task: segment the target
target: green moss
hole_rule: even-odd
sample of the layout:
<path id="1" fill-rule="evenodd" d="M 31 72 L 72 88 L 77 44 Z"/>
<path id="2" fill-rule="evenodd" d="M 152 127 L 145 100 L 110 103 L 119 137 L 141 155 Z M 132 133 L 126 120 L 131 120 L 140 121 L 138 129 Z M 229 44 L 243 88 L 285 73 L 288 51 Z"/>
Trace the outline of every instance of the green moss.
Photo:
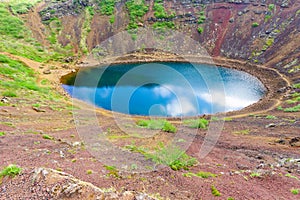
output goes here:
<path id="1" fill-rule="evenodd" d="M 293 188 L 290 190 L 292 194 L 297 195 L 299 194 L 299 189 Z"/>
<path id="2" fill-rule="evenodd" d="M 47 134 L 44 134 L 42 135 L 43 139 L 53 140 L 54 138 L 51 136 Z"/>
<path id="3" fill-rule="evenodd" d="M 259 23 L 255 22 L 253 24 L 252 22 L 252 27 L 258 27 L 259 25 Z"/>
<path id="4" fill-rule="evenodd" d="M 15 176 L 20 174 L 22 170 L 21 168 L 16 166 L 17 165 L 10 165 L 6 167 L 5 166 L 1 172 L 0 170 L 0 178 L 6 176 L 15 177 Z"/>
<path id="5" fill-rule="evenodd" d="M 211 193 L 215 196 L 221 196 L 221 194 L 213 184 L 211 187 Z"/>
<path id="6" fill-rule="evenodd" d="M 275 7 L 275 4 L 269 4 L 268 8 L 269 8 L 270 11 L 273 11 Z"/>
<path id="7" fill-rule="evenodd" d="M 271 15 L 265 15 L 265 22 L 267 22 L 271 17 Z"/>
<path id="8" fill-rule="evenodd" d="M 274 42 L 274 38 L 268 38 L 266 42 L 266 44 L 268 47 L 272 45 Z"/>
<path id="9" fill-rule="evenodd" d="M 213 178 L 217 176 L 217 175 L 210 172 L 205 172 L 201 171 L 197 173 L 190 173 L 192 172 L 184 173 L 183 176 L 186 177 L 193 177 L 193 176 L 201 178 Z"/>
<path id="10" fill-rule="evenodd" d="M 198 27 L 197 30 L 199 34 L 202 34 L 204 32 L 204 28 L 202 27 Z"/>
<path id="11" fill-rule="evenodd" d="M 266 119 L 277 119 L 277 117 L 272 115 L 268 115 L 267 114 Z"/>

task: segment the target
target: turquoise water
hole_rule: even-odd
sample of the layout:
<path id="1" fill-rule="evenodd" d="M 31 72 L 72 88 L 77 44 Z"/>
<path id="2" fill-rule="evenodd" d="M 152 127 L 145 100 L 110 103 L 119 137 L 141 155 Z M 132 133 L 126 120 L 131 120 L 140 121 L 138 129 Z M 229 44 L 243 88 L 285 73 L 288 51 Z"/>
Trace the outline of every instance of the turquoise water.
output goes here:
<path id="1" fill-rule="evenodd" d="M 173 117 L 184 116 L 193 116 L 238 110 L 250 105 L 260 100 L 264 95 L 266 91 L 262 83 L 255 77 L 244 72 L 231 69 L 201 64 L 181 63 L 141 63 L 137 64 L 125 64 L 115 65 L 108 67 L 82 69 L 74 76 L 64 81 L 63 88 L 73 97 L 105 109 L 127 114 L 136 115 Z"/>

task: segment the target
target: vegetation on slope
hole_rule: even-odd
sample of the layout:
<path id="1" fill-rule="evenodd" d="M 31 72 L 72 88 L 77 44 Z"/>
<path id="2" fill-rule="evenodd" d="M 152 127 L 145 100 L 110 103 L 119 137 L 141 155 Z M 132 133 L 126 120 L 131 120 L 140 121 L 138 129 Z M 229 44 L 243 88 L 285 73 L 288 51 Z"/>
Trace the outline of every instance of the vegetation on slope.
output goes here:
<path id="1" fill-rule="evenodd" d="M 53 100 L 57 101 L 62 97 L 55 92 L 54 92 L 48 87 L 42 85 L 38 85 L 37 81 L 36 74 L 32 69 L 26 66 L 21 62 L 13 60 L 8 57 L 4 55 L 0 54 L 0 91 L 1 95 L 11 97 L 21 97 L 31 99 L 35 97 L 41 100 Z"/>

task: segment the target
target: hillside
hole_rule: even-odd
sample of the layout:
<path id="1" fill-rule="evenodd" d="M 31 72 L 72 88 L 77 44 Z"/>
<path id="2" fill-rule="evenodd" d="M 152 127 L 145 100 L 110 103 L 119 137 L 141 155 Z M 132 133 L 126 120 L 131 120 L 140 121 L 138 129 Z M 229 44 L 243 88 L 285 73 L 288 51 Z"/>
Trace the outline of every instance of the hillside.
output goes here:
<path id="1" fill-rule="evenodd" d="M 300 2 L 295 0 L 126 0 L 12 0 L 0 2 L 0 170 L 0 199 L 109 199 L 298 199 L 300 173 Z M 131 117 L 97 108 L 95 113 L 84 112 L 95 108 L 71 98 L 61 87 L 61 81 L 81 68 L 101 63 L 123 63 L 153 61 L 181 61 L 187 57 L 197 62 L 210 63 L 247 72 L 259 78 L 265 85 L 268 92 L 262 100 L 240 111 L 215 116 L 205 115 L 190 119 L 168 119 L 168 126 L 175 126 L 176 136 L 163 128 L 155 131 L 140 126 L 157 126 L 161 121 L 146 121 L 144 117 Z M 82 136 L 81 124 L 88 131 L 100 131 L 93 128 L 95 115 L 103 133 L 111 144 L 130 153 L 130 159 L 136 159 L 136 164 L 124 165 L 129 157 L 113 148 L 101 159 L 92 151 L 98 148 L 85 143 L 89 139 L 97 140 L 98 135 Z M 222 126 L 216 143 L 210 153 L 203 158 L 199 150 L 207 140 L 208 131 L 219 131 L 207 128 L 214 124 Z M 173 147 L 170 152 L 165 145 L 178 135 L 177 142 L 191 141 L 184 151 Z M 195 46 L 205 48 L 204 54 L 196 54 Z M 198 123 L 195 129 L 185 123 Z M 157 164 L 157 168 L 151 168 L 152 161 Z M 4 168 L 11 164 L 18 165 L 11 168 Z M 85 120 L 78 122 L 78 115 Z M 22 168 L 22 172 L 17 171 L 18 167 Z M 177 37 L 172 40 L 172 33 Z M 149 36 L 153 32 L 158 35 Z M 191 38 L 191 42 L 183 37 Z M 140 170 L 146 173 L 136 173 Z"/>

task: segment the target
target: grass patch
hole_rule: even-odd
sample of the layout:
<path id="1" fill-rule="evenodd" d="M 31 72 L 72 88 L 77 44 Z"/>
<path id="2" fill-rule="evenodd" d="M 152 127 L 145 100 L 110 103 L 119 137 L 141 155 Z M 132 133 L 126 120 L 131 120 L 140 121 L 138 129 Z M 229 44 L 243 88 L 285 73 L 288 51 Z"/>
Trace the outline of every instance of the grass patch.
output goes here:
<path id="1" fill-rule="evenodd" d="M 101 14 L 106 15 L 111 15 L 113 14 L 115 9 L 115 5 L 116 1 L 114 0 L 101 0 L 99 4 L 100 8 L 100 10 Z"/>
<path id="2" fill-rule="evenodd" d="M 13 15 L 13 13 L 21 12 L 25 12 L 24 5 L 30 4 L 33 5 L 38 1 L 35 0 L 30 2 L 22 0 L 20 1 L 9 1 L 9 3 L 4 3 L 0 4 L 0 51 L 7 52 L 34 60 L 40 62 L 45 61 L 50 59 L 50 53 L 46 53 L 43 46 L 36 40 L 32 38 L 31 32 L 25 25 L 22 19 L 17 15 Z M 9 11 L 12 10 L 12 12 Z"/>
<path id="3" fill-rule="evenodd" d="M 204 28 L 202 27 L 198 27 L 197 30 L 199 34 L 202 34 L 204 32 Z"/>
<path id="4" fill-rule="evenodd" d="M 6 92 L 5 90 L 2 94 L 3 96 L 10 97 L 17 97 L 17 95 L 14 91 L 8 90 Z"/>
<path id="5" fill-rule="evenodd" d="M 117 178 L 119 178 L 120 177 L 118 169 L 114 166 L 110 166 L 106 165 L 104 166 L 105 168 L 108 172 L 107 176 L 111 176 Z"/>
<path id="6" fill-rule="evenodd" d="M 284 175 L 287 177 L 292 178 L 298 180 L 299 180 L 299 178 L 288 173 L 289 174 Z"/>
<path id="7" fill-rule="evenodd" d="M 210 172 L 205 172 L 201 171 L 197 173 L 190 173 L 192 172 L 184 173 L 183 176 L 186 177 L 191 177 L 195 176 L 193 177 L 208 178 L 213 178 L 217 176 L 217 175 Z"/>
<path id="8" fill-rule="evenodd" d="M 269 119 L 277 119 L 277 117 L 272 115 L 268 115 L 264 118 Z"/>
<path id="9" fill-rule="evenodd" d="M 258 27 L 259 25 L 259 23 L 255 22 L 253 24 L 252 22 L 252 27 Z"/>
<path id="10" fill-rule="evenodd" d="M 34 96 L 38 96 L 39 99 L 48 99 L 52 101 L 57 101 L 61 99 L 61 97 L 58 93 L 51 91 L 50 87 L 42 86 L 37 85 L 37 79 L 34 71 L 30 68 L 26 66 L 21 62 L 13 60 L 8 57 L 4 55 L 0 54 L 0 73 L 4 78 L 0 80 L 0 91 L 3 96 L 12 97 L 22 96 L 23 97 L 30 97 L 31 100 Z"/>
<path id="11" fill-rule="evenodd" d="M 177 131 L 177 128 L 169 122 L 166 120 L 154 120 L 150 119 L 152 120 L 141 120 L 137 121 L 137 124 L 138 126 L 148 128 L 154 130 L 161 130 L 165 132 L 169 132 L 174 133 Z"/>
<path id="12" fill-rule="evenodd" d="M 1 131 L 3 132 L 0 132 L 0 137 L 6 135 L 5 132 Z"/>
<path id="13" fill-rule="evenodd" d="M 257 172 L 252 172 L 250 175 L 251 178 L 260 177 L 261 177 L 261 174 Z"/>
<path id="14" fill-rule="evenodd" d="M 188 170 L 190 166 L 191 167 L 197 164 L 197 160 L 194 158 L 189 156 L 183 151 L 178 147 L 174 146 L 169 146 L 171 147 L 163 147 L 153 154 L 146 154 L 146 157 L 159 164 L 163 164 L 168 166 L 172 169 L 176 171 L 177 170 L 183 169 Z"/>
<path id="15" fill-rule="evenodd" d="M 293 188 L 290 190 L 292 194 L 297 195 L 299 194 L 299 189 Z"/>
<path id="16" fill-rule="evenodd" d="M 169 166 L 172 169 L 176 171 L 177 170 L 183 169 L 187 170 L 198 163 L 197 159 L 192 157 L 188 155 L 182 150 L 179 147 L 175 146 L 171 146 L 165 147 L 164 145 L 160 145 L 156 150 L 155 152 L 151 152 L 151 151 L 142 147 L 138 147 L 134 145 L 129 145 L 125 146 L 125 148 L 130 150 L 131 151 L 140 153 L 144 155 L 147 159 L 151 159 L 154 163 L 161 164 Z"/>
<path id="17" fill-rule="evenodd" d="M 198 118 L 200 119 L 193 119 L 185 120 L 184 119 L 183 124 L 191 128 L 194 128 L 207 129 L 208 125 L 209 125 L 209 121 L 203 118 Z"/>
<path id="18" fill-rule="evenodd" d="M 12 165 L 8 165 L 8 166 L 3 168 L 1 172 L 0 170 L 0 178 L 7 176 L 11 177 L 15 177 L 15 176 L 20 174 L 22 170 L 21 168 L 15 165 L 11 164 Z"/>
<path id="19" fill-rule="evenodd" d="M 298 84 L 293 84 L 293 86 L 291 87 L 298 89 L 300 89 L 300 83 L 296 83 Z"/>
<path id="20" fill-rule="evenodd" d="M 44 139 L 52 140 L 55 139 L 51 136 L 47 134 L 43 134 L 42 137 Z"/>
<path id="21" fill-rule="evenodd" d="M 148 12 L 148 6 L 146 5 L 144 0 L 137 1 L 133 0 L 130 0 L 125 3 L 127 10 L 129 14 L 129 18 L 130 20 L 128 25 L 127 28 L 128 33 L 131 34 L 133 40 L 136 40 L 137 38 L 137 34 L 138 22 L 140 22 L 142 21 L 142 17 Z"/>
<path id="22" fill-rule="evenodd" d="M 300 104 L 296 105 L 296 106 L 283 109 L 285 113 L 286 112 L 299 112 L 300 110 Z"/>
<path id="23" fill-rule="evenodd" d="M 89 170 L 86 171 L 86 174 L 90 175 L 91 173 L 92 175 L 93 171 L 89 169 Z"/>
<path id="24" fill-rule="evenodd" d="M 221 194 L 213 184 L 211 187 L 211 193 L 215 196 L 221 196 Z"/>

